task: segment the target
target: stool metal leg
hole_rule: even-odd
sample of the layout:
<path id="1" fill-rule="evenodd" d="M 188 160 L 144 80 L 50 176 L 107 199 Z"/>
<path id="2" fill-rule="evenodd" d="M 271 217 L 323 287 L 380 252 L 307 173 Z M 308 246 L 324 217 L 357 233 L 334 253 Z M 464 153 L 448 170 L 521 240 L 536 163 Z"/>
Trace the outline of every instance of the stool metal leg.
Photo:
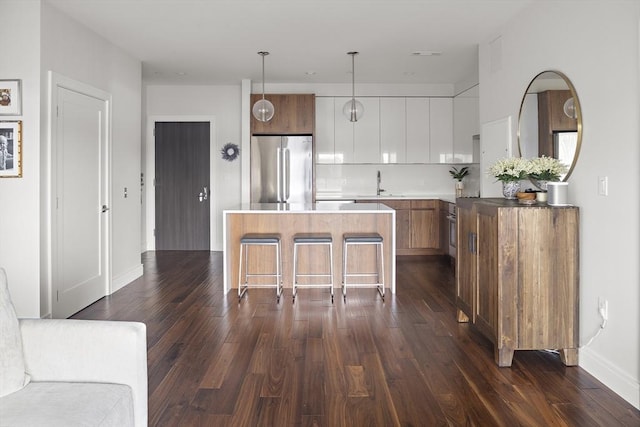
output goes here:
<path id="1" fill-rule="evenodd" d="M 241 241 L 240 245 L 238 267 L 238 295 L 239 303 L 250 286 L 257 287 L 276 287 L 276 292 L 277 302 L 279 302 L 283 291 L 282 262 L 282 258 L 280 238 L 272 235 L 264 236 L 246 235 Z M 249 264 L 250 246 L 275 246 L 275 273 L 259 273 L 261 272 L 251 273 L 249 270 Z M 259 284 L 249 285 L 249 277 L 271 277 L 275 279 L 275 284 Z M 244 276 L 243 273 L 243 263 L 244 265 Z"/>
<path id="2" fill-rule="evenodd" d="M 333 242 L 331 238 L 324 235 L 317 236 L 311 235 L 295 235 L 294 240 L 293 269 L 293 287 L 292 302 L 295 302 L 297 292 L 299 287 L 330 287 L 332 302 L 334 301 L 333 262 L 333 254 L 332 250 Z M 328 246 L 328 251 L 325 252 L 325 256 L 328 255 L 328 272 L 315 272 L 310 264 L 308 272 L 299 272 L 299 263 L 298 248 L 303 245 L 306 246 Z M 321 282 L 311 283 L 299 283 L 299 277 L 329 278 L 328 283 Z"/>
<path id="3" fill-rule="evenodd" d="M 346 292 L 348 286 L 357 287 L 375 287 L 380 295 L 383 301 L 385 296 L 384 273 L 384 248 L 382 238 L 378 235 L 360 235 L 356 236 L 343 237 L 343 259 L 342 288 L 343 298 L 346 303 Z M 375 272 L 358 272 L 350 273 L 347 271 L 348 265 L 348 253 L 350 245 L 375 245 Z M 352 277 L 375 277 L 375 283 L 365 282 L 361 282 L 349 283 L 347 278 Z"/>
<path id="4" fill-rule="evenodd" d="M 243 254 L 244 244 L 241 244 L 240 247 L 239 261 L 238 263 L 239 267 L 238 276 L 238 297 L 239 303 L 247 289 L 246 285 L 247 283 L 246 270 L 245 266 L 245 282 L 243 287 L 242 279 L 243 261 Z M 244 256 L 248 258 L 247 254 Z M 248 252 L 248 247 L 247 250 Z"/>

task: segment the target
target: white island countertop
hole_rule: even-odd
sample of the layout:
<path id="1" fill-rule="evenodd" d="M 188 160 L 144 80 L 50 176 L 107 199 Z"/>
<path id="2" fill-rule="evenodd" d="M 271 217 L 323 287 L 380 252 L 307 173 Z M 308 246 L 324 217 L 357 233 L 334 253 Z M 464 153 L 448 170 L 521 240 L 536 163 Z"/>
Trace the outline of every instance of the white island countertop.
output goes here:
<path id="1" fill-rule="evenodd" d="M 234 208 L 224 210 L 225 213 L 306 213 L 373 213 L 377 212 L 384 213 L 389 213 L 395 210 L 383 204 L 383 199 L 378 203 L 341 203 L 337 201 L 335 203 L 331 202 L 299 204 L 291 203 L 257 203 L 243 204 Z"/>

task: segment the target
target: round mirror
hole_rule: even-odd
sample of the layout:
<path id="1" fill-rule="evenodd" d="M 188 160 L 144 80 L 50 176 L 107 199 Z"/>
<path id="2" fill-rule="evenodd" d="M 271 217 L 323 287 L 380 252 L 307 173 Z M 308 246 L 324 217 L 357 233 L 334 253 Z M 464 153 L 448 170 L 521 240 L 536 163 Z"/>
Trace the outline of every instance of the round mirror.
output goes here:
<path id="1" fill-rule="evenodd" d="M 581 146 L 582 134 L 582 120 L 580 104 L 574 87 L 569 79 L 563 73 L 556 71 L 545 71 L 535 76 L 527 88 L 523 97 L 520 109 L 517 134 L 520 157 L 531 158 L 544 156 L 556 158 L 568 166 L 568 171 L 560 180 L 566 181 L 574 169 Z"/>

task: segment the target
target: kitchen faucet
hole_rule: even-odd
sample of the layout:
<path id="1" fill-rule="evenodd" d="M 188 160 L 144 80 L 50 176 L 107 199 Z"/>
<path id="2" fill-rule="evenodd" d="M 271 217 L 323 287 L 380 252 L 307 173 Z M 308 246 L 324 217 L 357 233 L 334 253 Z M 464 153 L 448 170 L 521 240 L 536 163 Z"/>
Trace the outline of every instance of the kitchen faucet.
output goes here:
<path id="1" fill-rule="evenodd" d="M 380 188 L 381 180 L 381 174 L 379 170 L 377 172 L 377 186 L 376 195 L 379 196 L 380 196 L 381 192 L 384 192 L 385 190 Z"/>

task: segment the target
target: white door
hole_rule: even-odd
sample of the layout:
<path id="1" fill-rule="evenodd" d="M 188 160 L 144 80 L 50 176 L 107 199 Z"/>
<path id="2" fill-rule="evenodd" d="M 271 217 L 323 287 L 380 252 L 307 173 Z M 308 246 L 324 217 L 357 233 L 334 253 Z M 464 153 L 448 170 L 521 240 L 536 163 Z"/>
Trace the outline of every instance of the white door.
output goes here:
<path id="1" fill-rule="evenodd" d="M 107 144 L 107 101 L 58 86 L 53 89 L 57 95 L 57 117 L 54 111 L 55 133 L 52 143 L 52 162 L 54 182 L 52 190 L 53 236 L 52 249 L 53 285 L 52 306 L 54 318 L 65 318 L 84 308 L 107 294 L 108 237 L 107 176 L 108 153 Z"/>
<path id="2" fill-rule="evenodd" d="M 481 197 L 502 197 L 502 186 L 494 177 L 486 172 L 496 161 L 507 157 L 511 157 L 512 152 L 511 145 L 511 116 L 493 121 L 481 125 L 481 146 L 480 169 L 481 173 L 480 184 Z"/>

